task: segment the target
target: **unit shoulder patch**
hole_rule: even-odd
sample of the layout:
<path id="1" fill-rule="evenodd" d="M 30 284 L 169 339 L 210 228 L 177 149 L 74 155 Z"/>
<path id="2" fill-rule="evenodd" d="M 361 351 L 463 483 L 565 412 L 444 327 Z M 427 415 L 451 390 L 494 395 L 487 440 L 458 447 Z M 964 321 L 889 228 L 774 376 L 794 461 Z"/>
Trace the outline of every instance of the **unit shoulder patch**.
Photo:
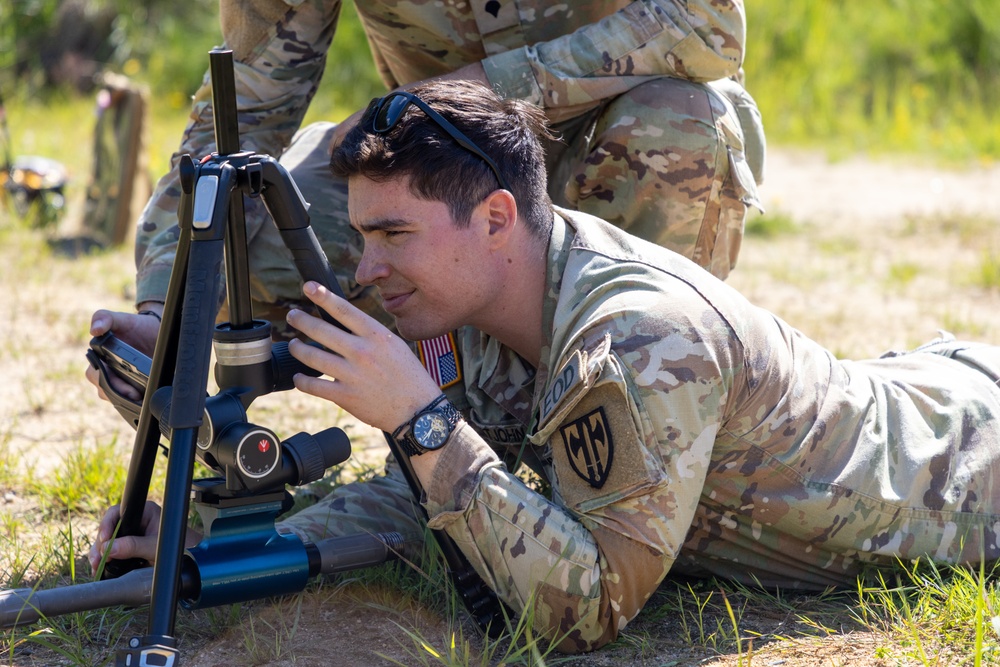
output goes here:
<path id="1" fill-rule="evenodd" d="M 560 435 L 566 450 L 565 454 L 570 465 L 577 475 L 596 489 L 600 489 L 607 480 L 613 463 L 614 455 L 614 439 L 604 408 L 600 406 L 590 412 L 560 427 Z"/>
<path id="2" fill-rule="evenodd" d="M 568 507 L 581 512 L 604 506 L 629 496 L 660 481 L 664 475 L 653 462 L 655 457 L 649 456 L 633 416 L 628 399 L 621 386 L 612 381 L 599 383 L 584 394 L 551 434 L 551 448 L 555 478 L 553 488 Z"/>

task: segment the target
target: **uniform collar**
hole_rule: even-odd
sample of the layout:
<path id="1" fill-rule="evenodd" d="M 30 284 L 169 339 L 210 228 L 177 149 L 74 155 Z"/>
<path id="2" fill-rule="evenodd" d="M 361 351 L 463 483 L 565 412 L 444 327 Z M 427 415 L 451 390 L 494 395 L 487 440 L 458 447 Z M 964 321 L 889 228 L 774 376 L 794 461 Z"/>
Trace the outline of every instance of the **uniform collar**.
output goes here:
<path id="1" fill-rule="evenodd" d="M 545 293 L 543 297 L 542 338 L 543 342 L 539 368 L 535 369 L 515 352 L 495 339 L 480 333 L 479 340 L 481 364 L 478 370 L 477 384 L 481 390 L 526 426 L 530 424 L 533 409 L 550 373 L 550 358 L 555 316 L 564 272 L 575 232 L 557 208 L 553 214 L 553 224 L 547 251 Z"/>

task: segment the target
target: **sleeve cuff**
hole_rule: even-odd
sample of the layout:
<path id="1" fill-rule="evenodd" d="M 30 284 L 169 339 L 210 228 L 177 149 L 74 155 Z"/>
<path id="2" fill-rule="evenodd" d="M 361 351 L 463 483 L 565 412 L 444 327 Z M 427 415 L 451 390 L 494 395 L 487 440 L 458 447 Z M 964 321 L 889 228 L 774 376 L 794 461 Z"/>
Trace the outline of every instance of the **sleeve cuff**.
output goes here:
<path id="1" fill-rule="evenodd" d="M 164 270 L 158 270 L 150 272 L 140 276 L 137 280 L 135 303 L 137 306 L 147 301 L 152 301 L 165 302 L 171 271 L 169 267 Z"/>
<path id="2" fill-rule="evenodd" d="M 529 55 L 529 47 L 522 47 L 491 56 L 482 61 L 483 66 L 487 77 L 495 91 L 503 97 L 522 99 L 539 106 L 544 106 L 542 91 L 536 80 Z"/>
<path id="3" fill-rule="evenodd" d="M 496 454 L 475 432 L 467 423 L 461 422 L 452 436 L 452 441 L 448 444 L 433 471 L 430 484 L 424 489 L 424 496 L 421 500 L 429 516 L 428 525 L 436 529 L 445 527 L 461 516 L 468 508 L 475 496 L 483 471 L 491 467 L 502 465 Z"/>

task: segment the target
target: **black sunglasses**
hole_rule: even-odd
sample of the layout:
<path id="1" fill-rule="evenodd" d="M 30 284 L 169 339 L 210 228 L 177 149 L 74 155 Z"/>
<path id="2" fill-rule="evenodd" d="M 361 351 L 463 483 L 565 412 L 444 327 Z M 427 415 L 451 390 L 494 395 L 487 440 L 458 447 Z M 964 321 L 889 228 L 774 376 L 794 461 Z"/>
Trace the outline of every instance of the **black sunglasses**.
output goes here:
<path id="1" fill-rule="evenodd" d="M 501 187 L 513 193 L 513 191 L 500 172 L 495 162 L 464 134 L 427 104 L 411 93 L 400 91 L 396 91 L 380 98 L 376 98 L 371 101 L 362 117 L 362 126 L 365 130 L 380 134 L 388 132 L 398 121 L 410 104 L 415 105 L 461 146 L 481 159 L 492 169 Z"/>

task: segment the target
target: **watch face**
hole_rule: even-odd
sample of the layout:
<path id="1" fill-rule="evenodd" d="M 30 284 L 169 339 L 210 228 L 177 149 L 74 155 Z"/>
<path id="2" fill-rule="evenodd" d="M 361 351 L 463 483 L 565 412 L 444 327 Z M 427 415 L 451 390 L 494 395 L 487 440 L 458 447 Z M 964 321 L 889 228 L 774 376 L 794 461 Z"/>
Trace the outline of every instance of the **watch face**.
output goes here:
<path id="1" fill-rule="evenodd" d="M 451 429 L 448 421 L 440 413 L 432 412 L 420 415 L 413 424 L 412 429 L 414 438 L 423 448 L 431 450 L 441 448 L 450 434 Z"/>

